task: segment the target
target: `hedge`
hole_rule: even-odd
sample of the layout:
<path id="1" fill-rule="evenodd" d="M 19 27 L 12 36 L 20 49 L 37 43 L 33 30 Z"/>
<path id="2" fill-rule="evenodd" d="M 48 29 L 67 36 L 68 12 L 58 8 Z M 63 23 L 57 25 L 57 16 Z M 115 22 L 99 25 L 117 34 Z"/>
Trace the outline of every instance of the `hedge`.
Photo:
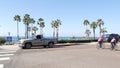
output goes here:
<path id="1" fill-rule="evenodd" d="M 7 40 L 3 37 L 0 37 L 0 45 L 5 43 L 6 41 Z"/>
<path id="2" fill-rule="evenodd" d="M 59 40 L 58 43 L 84 43 L 95 42 L 98 40 L 96 39 L 94 40 Z"/>

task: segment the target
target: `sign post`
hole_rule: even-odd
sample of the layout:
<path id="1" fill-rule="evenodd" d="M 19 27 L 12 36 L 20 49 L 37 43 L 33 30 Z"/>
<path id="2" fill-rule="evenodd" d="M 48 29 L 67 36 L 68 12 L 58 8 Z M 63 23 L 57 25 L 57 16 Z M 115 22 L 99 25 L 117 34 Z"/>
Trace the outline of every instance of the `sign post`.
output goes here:
<path id="1" fill-rule="evenodd" d="M 12 37 L 10 36 L 7 37 L 7 42 L 9 42 L 9 46 L 11 42 L 12 44 Z"/>
<path id="2" fill-rule="evenodd" d="M 12 45 L 12 36 L 10 36 L 10 32 L 8 32 L 7 41 L 7 43 L 8 41 L 10 46 L 10 42 Z"/>

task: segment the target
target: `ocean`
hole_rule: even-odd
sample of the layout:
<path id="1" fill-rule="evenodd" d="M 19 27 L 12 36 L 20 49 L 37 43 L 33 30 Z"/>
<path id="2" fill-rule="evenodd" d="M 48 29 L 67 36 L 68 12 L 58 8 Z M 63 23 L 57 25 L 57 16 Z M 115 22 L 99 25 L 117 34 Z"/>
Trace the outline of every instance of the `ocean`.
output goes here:
<path id="1" fill-rule="evenodd" d="M 82 38 L 80 37 L 59 37 L 58 40 L 80 40 Z M 12 42 L 14 42 L 14 43 L 18 41 L 16 40 L 18 40 L 16 36 L 12 36 Z M 52 37 L 47 37 L 49 36 L 45 37 L 46 38 L 54 38 Z M 19 37 L 21 39 L 26 37 Z M 6 39 L 7 41 L 7 37 L 5 37 Z M 31 38 L 32 38 L 32 37 L 31 36 Z"/>

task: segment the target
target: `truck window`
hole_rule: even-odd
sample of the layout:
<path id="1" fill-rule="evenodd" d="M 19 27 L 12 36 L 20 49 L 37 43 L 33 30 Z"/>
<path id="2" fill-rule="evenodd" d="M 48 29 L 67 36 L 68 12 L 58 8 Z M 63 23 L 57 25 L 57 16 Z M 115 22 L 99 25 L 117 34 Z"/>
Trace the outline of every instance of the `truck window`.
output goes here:
<path id="1" fill-rule="evenodd" d="M 37 35 L 36 38 L 38 39 L 42 39 L 42 35 Z"/>

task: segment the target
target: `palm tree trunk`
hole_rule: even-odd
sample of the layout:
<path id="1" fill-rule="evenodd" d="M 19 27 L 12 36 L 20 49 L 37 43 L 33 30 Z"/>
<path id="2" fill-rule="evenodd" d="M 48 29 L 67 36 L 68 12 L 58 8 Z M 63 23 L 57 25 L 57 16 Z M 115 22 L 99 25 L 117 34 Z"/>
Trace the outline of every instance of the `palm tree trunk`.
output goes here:
<path id="1" fill-rule="evenodd" d="M 40 34 L 42 34 L 42 26 L 40 29 Z"/>
<path id="2" fill-rule="evenodd" d="M 93 29 L 94 35 L 94 40 L 95 38 L 95 29 Z"/>
<path id="3" fill-rule="evenodd" d="M 25 26 L 25 39 L 26 37 L 26 24 Z"/>
<path id="4" fill-rule="evenodd" d="M 100 34 L 101 37 L 101 26 L 99 26 Z"/>
<path id="5" fill-rule="evenodd" d="M 58 33 L 59 29 L 57 27 L 56 31 L 56 35 L 57 41 L 58 43 Z"/>
<path id="6" fill-rule="evenodd" d="M 87 24 L 86 26 L 86 32 L 87 30 Z M 87 35 L 86 33 L 86 37 L 87 39 Z"/>
<path id="7" fill-rule="evenodd" d="M 42 29 L 42 36 L 43 34 L 43 27 Z"/>
<path id="8" fill-rule="evenodd" d="M 28 23 L 27 25 L 27 32 L 26 30 L 27 34 L 26 35 L 28 39 Z"/>
<path id="9" fill-rule="evenodd" d="M 36 31 L 34 29 L 32 34 L 33 38 L 35 38 L 36 35 Z"/>
<path id="10" fill-rule="evenodd" d="M 88 36 L 88 40 L 90 40 L 89 34 Z"/>
<path id="11" fill-rule="evenodd" d="M 33 27 L 33 23 L 31 26 L 31 36 L 34 36 L 32 35 L 33 31 L 32 29 Z"/>
<path id="12" fill-rule="evenodd" d="M 36 36 L 36 30 L 34 33 L 34 36 Z"/>
<path id="13" fill-rule="evenodd" d="M 26 37 L 26 24 L 25 26 L 25 39 Z"/>
<path id="14" fill-rule="evenodd" d="M 55 39 L 55 28 L 52 29 L 54 29 L 53 32 L 53 39 Z"/>
<path id="15" fill-rule="evenodd" d="M 19 40 L 19 25 L 17 20 L 17 40 Z"/>

